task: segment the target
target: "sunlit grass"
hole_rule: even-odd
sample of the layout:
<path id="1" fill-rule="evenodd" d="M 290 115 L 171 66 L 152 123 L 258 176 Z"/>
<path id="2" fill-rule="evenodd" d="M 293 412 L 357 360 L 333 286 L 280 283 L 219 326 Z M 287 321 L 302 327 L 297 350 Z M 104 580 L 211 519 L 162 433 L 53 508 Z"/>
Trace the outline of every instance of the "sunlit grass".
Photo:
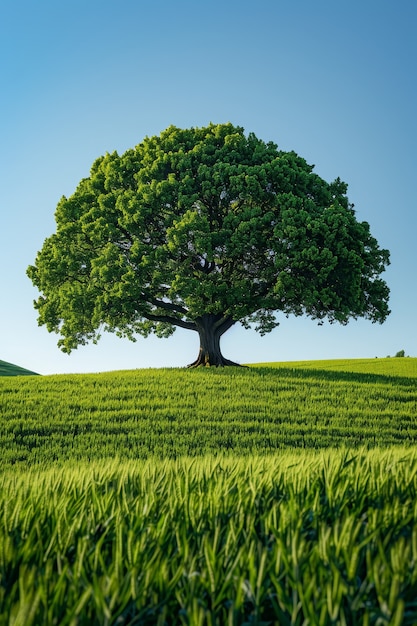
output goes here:
<path id="1" fill-rule="evenodd" d="M 188 370 L 141 370 L 100 374 L 0 378 L 0 461 L 4 464 L 20 463 L 24 465 L 54 463 L 71 459 L 95 459 L 118 456 L 134 459 L 155 456 L 174 458 L 183 455 L 197 456 L 210 453 L 261 454 L 291 447 L 311 449 L 340 446 L 365 446 L 414 445 L 417 439 L 417 358 L 361 361 L 293 363 L 264 367 Z"/>
<path id="2" fill-rule="evenodd" d="M 0 614 L 10 616 L 10 623 L 30 625 L 75 624 L 334 624 L 415 624 L 417 619 L 417 504 L 417 452 L 398 448 L 387 450 L 284 452 L 270 456 L 243 458 L 212 456 L 195 459 L 96 462 L 68 465 L 60 470 L 7 471 L 0 479 Z"/>
<path id="3" fill-rule="evenodd" d="M 368 374 L 399 377 L 404 376 L 412 378 L 417 378 L 417 358 L 394 358 L 352 359 L 321 360 L 299 361 L 280 363 L 259 363 L 250 366 L 253 367 L 282 368 L 293 367 L 298 369 L 321 370 L 340 372 L 363 373 Z"/>
<path id="4" fill-rule="evenodd" d="M 417 359 L 387 359 L 267 364 L 244 368 L 188 370 L 141 370 L 101 374 L 0 378 L 0 626 L 204 625 L 342 625 L 409 626 L 417 624 Z"/>

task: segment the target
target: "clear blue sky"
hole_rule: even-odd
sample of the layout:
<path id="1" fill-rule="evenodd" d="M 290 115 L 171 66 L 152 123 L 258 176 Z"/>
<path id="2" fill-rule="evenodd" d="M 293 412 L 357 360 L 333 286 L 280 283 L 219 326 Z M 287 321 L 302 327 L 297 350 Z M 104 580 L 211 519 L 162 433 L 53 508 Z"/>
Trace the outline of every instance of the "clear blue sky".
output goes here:
<path id="1" fill-rule="evenodd" d="M 417 290 L 416 121 L 417 3 L 413 0 L 291 0 L 136 1 L 92 0 L 3 2 L 0 11 L 0 153 L 1 267 L 0 358 L 42 373 L 83 372 L 142 367 L 181 366 L 195 359 L 198 348 L 197 334 L 179 330 L 169 340 L 139 338 L 136 344 L 107 334 L 97 346 L 80 347 L 68 357 L 56 348 L 57 336 L 38 326 L 32 302 L 38 294 L 24 273 L 47 237 L 55 230 L 54 213 L 59 197 L 71 195 L 80 179 L 88 175 L 93 160 L 107 151 L 123 151 L 172 124 L 185 128 L 229 121 L 306 158 L 327 181 L 339 176 L 349 184 L 348 198 L 355 204 L 358 219 L 368 221 L 381 246 L 390 249 L 392 264 L 384 275 L 391 289 L 391 316 L 382 327 L 363 320 L 345 326 L 318 325 L 307 318 L 283 318 L 280 326 L 265 338 L 237 326 L 224 336 L 222 346 L 225 356 L 241 362 L 386 356 L 402 349 L 417 357 Z"/>

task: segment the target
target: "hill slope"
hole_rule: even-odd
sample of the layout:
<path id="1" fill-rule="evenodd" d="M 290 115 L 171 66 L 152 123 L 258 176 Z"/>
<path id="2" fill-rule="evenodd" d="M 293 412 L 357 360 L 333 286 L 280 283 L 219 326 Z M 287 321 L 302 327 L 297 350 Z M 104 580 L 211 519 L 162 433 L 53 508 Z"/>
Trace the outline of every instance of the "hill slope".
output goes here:
<path id="1" fill-rule="evenodd" d="M 200 624 L 373 624 L 413 626 L 417 625 L 416 581 L 417 539 L 417 358 L 269 364 L 244 368 L 142 370 L 83 375 L 0 377 L 0 624 L 74 624 Z"/>
<path id="2" fill-rule="evenodd" d="M 333 448 L 343 446 L 351 448 L 399 445 L 408 446 L 417 444 L 417 358 L 273 364 L 266 367 L 139 370 L 89 374 L 62 375 L 20 378 L 4 377 L 0 379 L 0 462 L 27 465 L 70 460 L 88 460 L 119 457 L 133 459 L 153 457 L 172 458 L 218 453 L 243 455 L 266 454 L 285 448 Z"/>
<path id="3" fill-rule="evenodd" d="M 15 365 L 4 361 L 0 360 L 0 376 L 21 376 L 38 375 L 37 373 Z"/>

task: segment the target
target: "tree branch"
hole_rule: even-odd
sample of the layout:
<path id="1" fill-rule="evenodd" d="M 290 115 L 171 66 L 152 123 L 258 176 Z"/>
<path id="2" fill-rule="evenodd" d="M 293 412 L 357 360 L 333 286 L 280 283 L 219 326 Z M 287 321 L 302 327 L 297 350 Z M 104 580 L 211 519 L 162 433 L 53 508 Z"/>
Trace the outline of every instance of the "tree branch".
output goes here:
<path id="1" fill-rule="evenodd" d="M 230 316 L 222 316 L 214 325 L 214 329 L 221 335 L 223 334 L 233 326 L 236 322 L 237 321 L 233 320 Z"/>
<path id="2" fill-rule="evenodd" d="M 146 319 L 152 322 L 158 322 L 171 324 L 189 330 L 197 330 L 197 325 L 193 322 L 188 322 L 184 320 L 169 316 L 170 315 L 159 315 L 148 313 L 141 312 L 141 315 Z"/>
<path id="3" fill-rule="evenodd" d="M 165 310 L 179 313 L 183 315 L 188 315 L 188 310 L 184 307 L 171 303 L 162 301 L 148 296 L 147 300 L 152 304 L 157 307 Z"/>

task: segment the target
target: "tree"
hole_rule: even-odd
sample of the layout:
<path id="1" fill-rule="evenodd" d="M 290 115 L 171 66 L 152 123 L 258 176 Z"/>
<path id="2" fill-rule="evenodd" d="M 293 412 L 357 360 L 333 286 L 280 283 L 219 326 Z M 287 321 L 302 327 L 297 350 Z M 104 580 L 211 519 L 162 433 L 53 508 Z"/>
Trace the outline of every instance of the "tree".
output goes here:
<path id="1" fill-rule="evenodd" d="M 61 199 L 56 210 L 57 233 L 46 239 L 34 265 L 28 268 L 28 275 L 42 294 L 34 304 L 39 314 L 38 323 L 61 335 L 58 345 L 67 353 L 81 344 L 98 340 L 102 329 L 135 340 L 135 334 L 169 337 L 177 326 L 199 332 L 200 350 L 194 365 L 231 365 L 220 352 L 220 337 L 237 322 L 265 334 L 278 325 L 275 313 L 306 315 L 320 321 L 325 318 L 345 324 L 351 318 L 364 317 L 381 324 L 388 315 L 388 287 L 380 277 L 389 261 L 389 251 L 380 249 L 366 222 L 358 222 L 346 195 L 347 185 L 339 179 L 327 184 L 306 161 L 293 152 L 280 151 L 273 142 L 266 143 L 232 124 L 212 125 L 184 130 L 171 126 L 160 135 L 149 138 L 120 156 L 116 151 L 95 160 L 89 178 L 82 179 L 72 197 Z"/>

